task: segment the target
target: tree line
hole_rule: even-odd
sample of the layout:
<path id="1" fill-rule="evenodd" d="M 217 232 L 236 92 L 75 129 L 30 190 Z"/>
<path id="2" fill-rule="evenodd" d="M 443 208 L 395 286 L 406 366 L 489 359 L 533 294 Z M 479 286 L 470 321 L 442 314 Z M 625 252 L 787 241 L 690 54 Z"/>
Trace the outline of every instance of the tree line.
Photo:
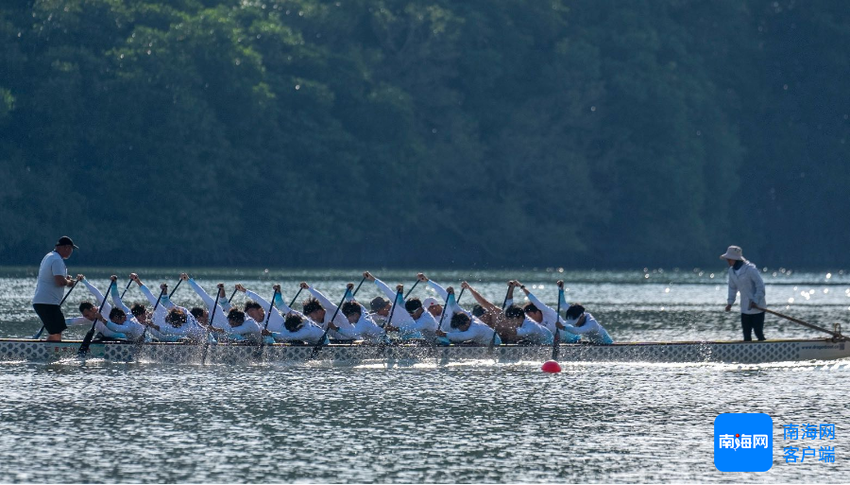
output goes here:
<path id="1" fill-rule="evenodd" d="M 850 10 L 840 1 L 695 1 L 351 0 L 328 1 L 196 0 L 27 0 L 0 5 L 0 264 L 34 264 L 60 234 L 69 234 L 84 248 L 74 257 L 83 264 L 484 267 L 549 265 L 587 267 L 682 266 L 713 263 L 727 245 L 737 243 L 761 265 L 828 266 L 850 262 L 844 246 L 850 235 L 847 200 L 850 93 L 842 86 L 850 73 Z"/>

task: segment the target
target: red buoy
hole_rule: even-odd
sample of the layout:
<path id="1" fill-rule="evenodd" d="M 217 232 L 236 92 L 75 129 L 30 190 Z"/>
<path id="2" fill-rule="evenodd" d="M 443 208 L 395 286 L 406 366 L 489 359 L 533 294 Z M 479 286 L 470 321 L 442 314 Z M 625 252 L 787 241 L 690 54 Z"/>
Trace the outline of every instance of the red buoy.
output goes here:
<path id="1" fill-rule="evenodd" d="M 560 365 L 557 361 L 549 360 L 544 363 L 541 368 L 542 371 L 548 373 L 558 373 L 562 370 Z"/>

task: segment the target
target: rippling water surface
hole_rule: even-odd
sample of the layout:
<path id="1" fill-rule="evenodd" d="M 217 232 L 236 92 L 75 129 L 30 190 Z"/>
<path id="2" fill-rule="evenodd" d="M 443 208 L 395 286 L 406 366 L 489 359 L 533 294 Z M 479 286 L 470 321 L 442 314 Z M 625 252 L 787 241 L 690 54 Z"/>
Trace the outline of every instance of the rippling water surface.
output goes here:
<path id="1" fill-rule="evenodd" d="M 729 482 L 846 482 L 850 467 L 850 413 L 846 398 L 850 376 L 850 360 L 759 365 L 572 364 L 556 375 L 542 374 L 539 361 L 497 366 L 490 361 L 443 367 L 384 368 L 379 366 L 344 368 L 304 365 L 205 366 L 84 362 L 0 364 L 0 482 Z M 723 267 L 709 271 L 564 272 L 540 270 L 513 272 L 435 272 L 431 277 L 447 285 L 467 279 L 493 301 L 502 302 L 505 280 L 518 277 L 546 301 L 555 302 L 554 279 L 565 278 L 570 301 L 581 301 L 609 330 L 615 340 L 738 339 L 740 334 L 738 314 L 722 312 L 726 295 Z M 776 309 L 823 326 L 846 321 L 850 313 L 850 278 L 843 274 L 767 271 L 768 303 Z M 764 474 L 721 474 L 713 466 L 713 419 L 721 412 L 766 412 L 774 418 L 774 468 Z M 240 282 L 261 293 L 279 281 L 290 299 L 299 281 L 308 280 L 338 299 L 346 281 L 360 281 L 355 271 L 265 272 L 261 270 L 204 270 L 193 275 L 205 287 Z M 0 273 L 0 337 L 29 336 L 40 326 L 29 306 L 35 268 L 7 268 Z M 835 423 L 836 463 L 784 464 L 780 423 Z M 811 330 L 768 316 L 765 332 L 769 338 L 816 337 Z M 149 286 L 176 279 L 178 270 L 139 271 Z M 374 272 L 389 283 L 412 284 L 415 272 Z M 190 289 L 181 287 L 174 299 L 187 306 L 200 302 Z M 64 307 L 67 316 L 88 294 L 78 287 Z M 105 288 L 108 272 L 87 270 L 90 280 Z M 378 295 L 373 284 L 361 288 L 361 300 Z M 141 300 L 136 289 L 129 290 L 126 300 Z M 66 335 L 81 337 L 86 329 L 76 328 Z M 414 294 L 428 296 L 419 286 Z"/>

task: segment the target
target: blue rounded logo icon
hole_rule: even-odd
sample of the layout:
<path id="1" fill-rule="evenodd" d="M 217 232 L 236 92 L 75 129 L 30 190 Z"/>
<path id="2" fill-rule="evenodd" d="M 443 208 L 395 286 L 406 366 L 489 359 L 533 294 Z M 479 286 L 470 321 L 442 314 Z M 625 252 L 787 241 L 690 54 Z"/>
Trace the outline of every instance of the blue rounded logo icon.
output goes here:
<path id="1" fill-rule="evenodd" d="M 717 416 L 714 422 L 714 460 L 716 468 L 722 472 L 764 472 L 769 470 L 773 463 L 773 421 L 769 415 L 762 413 L 724 413 Z"/>

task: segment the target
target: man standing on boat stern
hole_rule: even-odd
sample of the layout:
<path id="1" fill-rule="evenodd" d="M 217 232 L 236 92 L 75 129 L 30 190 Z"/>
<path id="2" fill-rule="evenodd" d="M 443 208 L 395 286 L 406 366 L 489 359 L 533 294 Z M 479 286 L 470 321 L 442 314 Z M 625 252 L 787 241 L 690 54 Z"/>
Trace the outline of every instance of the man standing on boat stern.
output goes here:
<path id="1" fill-rule="evenodd" d="M 62 332 L 67 328 L 64 317 L 59 304 L 62 300 L 64 287 L 73 285 L 74 280 L 68 276 L 64 260 L 70 257 L 74 249 L 78 248 L 68 236 L 62 236 L 57 242 L 54 250 L 45 255 L 40 265 L 35 293 L 32 301 L 34 309 L 43 323 L 48 333 L 47 341 L 60 341 Z"/>
<path id="2" fill-rule="evenodd" d="M 752 341 L 751 335 L 753 331 L 759 341 L 765 340 L 763 331 L 765 312 L 758 308 L 766 308 L 765 291 L 765 286 L 759 271 L 755 265 L 742 257 L 742 248 L 734 245 L 728 247 L 727 252 L 719 257 L 726 260 L 729 266 L 728 279 L 728 296 L 725 311 L 729 312 L 735 302 L 737 293 L 740 292 L 741 298 L 740 304 L 741 312 L 741 319 L 744 341 Z"/>

